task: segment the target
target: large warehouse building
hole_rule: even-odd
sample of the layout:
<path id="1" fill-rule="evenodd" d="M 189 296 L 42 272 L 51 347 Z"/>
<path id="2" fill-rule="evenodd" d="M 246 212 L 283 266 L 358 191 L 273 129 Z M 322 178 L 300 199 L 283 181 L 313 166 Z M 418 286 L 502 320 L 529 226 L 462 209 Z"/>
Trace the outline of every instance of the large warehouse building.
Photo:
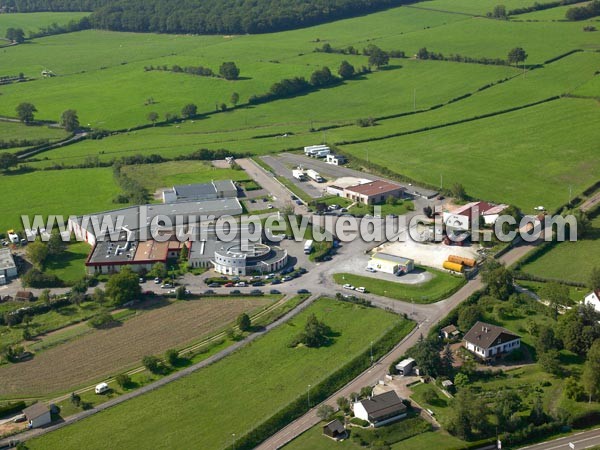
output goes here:
<path id="1" fill-rule="evenodd" d="M 162 195 L 163 199 L 163 203 L 168 203 L 192 201 L 212 200 L 226 198 L 236 198 L 238 195 L 238 188 L 232 180 L 222 180 L 220 181 L 213 181 L 209 183 L 195 184 L 179 185 L 163 191 Z"/>
<path id="2" fill-rule="evenodd" d="M 400 198 L 404 195 L 405 189 L 398 185 L 381 180 L 377 180 L 371 182 L 345 188 L 344 191 L 344 197 L 367 205 L 378 204 L 384 202 L 391 197 Z"/>

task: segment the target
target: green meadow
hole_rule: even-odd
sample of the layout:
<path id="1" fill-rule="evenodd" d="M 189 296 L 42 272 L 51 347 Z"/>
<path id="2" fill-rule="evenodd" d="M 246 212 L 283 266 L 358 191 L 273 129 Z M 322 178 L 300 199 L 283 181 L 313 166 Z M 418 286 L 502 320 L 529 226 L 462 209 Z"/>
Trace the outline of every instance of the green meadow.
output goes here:
<path id="1" fill-rule="evenodd" d="M 4 233 L 8 229 L 23 229 L 20 215 L 26 215 L 31 216 L 40 214 L 45 217 L 50 214 L 67 216 L 73 214 L 82 214 L 117 208 L 124 206 L 115 204 L 112 201 L 120 191 L 114 180 L 112 170 L 108 168 L 96 168 L 92 169 L 79 169 L 32 172 L 21 174 L 8 174 L 0 175 L 0 184 L 3 191 L 13 195 L 6 195 L 2 203 L 3 211 L 0 217 L 0 233 Z"/>
<path id="2" fill-rule="evenodd" d="M 366 143 L 342 146 L 345 152 L 365 159 L 368 150 L 371 161 L 415 179 L 439 186 L 441 176 L 445 187 L 461 182 L 469 195 L 487 200 L 514 204 L 531 214 L 535 206 L 544 205 L 550 212 L 569 200 L 569 185 L 575 193 L 582 191 L 597 181 L 600 156 L 597 150 L 600 129 L 591 125 L 590 118 L 600 116 L 600 105 L 597 101 L 567 98 L 493 117 L 421 133 Z"/>
<path id="3" fill-rule="evenodd" d="M 592 229 L 588 237 L 574 242 L 563 242 L 556 245 L 549 251 L 535 260 L 523 266 L 522 270 L 527 273 L 547 278 L 571 281 L 583 283 L 587 283 L 594 263 L 599 264 L 598 255 L 600 251 L 600 216 L 592 220 Z"/>
<path id="4" fill-rule="evenodd" d="M 0 14 L 0 37 L 4 39 L 7 28 L 20 28 L 24 30 L 26 37 L 30 31 L 34 32 L 38 31 L 41 27 L 46 27 L 55 23 L 59 25 L 64 25 L 73 20 L 78 20 L 90 14 L 83 12 L 54 12 L 52 13 L 44 12 L 42 13 L 22 13 Z"/>
<path id="5" fill-rule="evenodd" d="M 155 448 L 191 448 L 201 442 L 204 449 L 221 449 L 231 444 L 232 433 L 239 437 L 252 429 L 297 397 L 306 394 L 308 385 L 315 385 L 337 369 L 368 348 L 368 342 L 379 338 L 400 319 L 395 315 L 373 308 L 368 308 L 326 299 L 321 299 L 290 321 L 219 362 L 163 387 L 60 430 L 28 442 L 29 448 L 62 449 L 80 448 L 105 448 L 106 430 L 111 429 L 110 440 L 112 448 L 150 447 Z M 304 325 L 308 316 L 313 313 L 331 327 L 336 335 L 331 345 L 315 349 L 304 347 L 290 348 L 288 344 Z M 406 333 L 413 325 L 406 320 Z M 156 406 L 160 404 L 161 414 L 156 414 Z"/>
<path id="6" fill-rule="evenodd" d="M 35 140 L 40 139 L 59 140 L 65 138 L 68 134 L 62 129 L 43 126 L 35 126 L 33 125 L 27 126 L 23 124 L 14 122 L 0 121 L 0 141 L 9 141 L 14 139 L 25 140 Z"/>

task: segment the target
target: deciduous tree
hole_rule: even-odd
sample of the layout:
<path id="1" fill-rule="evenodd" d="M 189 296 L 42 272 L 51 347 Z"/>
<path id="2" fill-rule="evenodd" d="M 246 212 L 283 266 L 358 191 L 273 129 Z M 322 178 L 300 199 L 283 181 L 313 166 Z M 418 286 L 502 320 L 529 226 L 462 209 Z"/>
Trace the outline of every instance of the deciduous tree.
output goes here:
<path id="1" fill-rule="evenodd" d="M 23 102 L 16 107 L 16 111 L 18 119 L 23 123 L 28 124 L 34 121 L 34 113 L 38 111 L 35 106 L 31 103 L 27 102 Z"/>

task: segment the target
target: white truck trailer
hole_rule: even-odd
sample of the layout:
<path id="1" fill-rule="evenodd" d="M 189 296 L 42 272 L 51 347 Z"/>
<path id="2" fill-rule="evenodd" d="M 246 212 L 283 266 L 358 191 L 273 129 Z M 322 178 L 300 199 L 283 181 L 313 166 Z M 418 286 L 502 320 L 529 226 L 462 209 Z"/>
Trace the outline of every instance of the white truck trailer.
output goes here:
<path id="1" fill-rule="evenodd" d="M 318 172 L 312 169 L 310 169 L 306 171 L 306 175 L 313 180 L 318 183 L 321 183 L 325 181 Z"/>
<path id="2" fill-rule="evenodd" d="M 306 180 L 306 175 L 304 171 L 305 170 L 298 169 L 294 169 L 293 172 L 293 177 L 300 181 L 302 181 Z"/>
<path id="3" fill-rule="evenodd" d="M 305 254 L 309 254 L 312 252 L 313 248 L 313 240 L 307 240 L 305 243 L 304 248 L 304 252 Z"/>

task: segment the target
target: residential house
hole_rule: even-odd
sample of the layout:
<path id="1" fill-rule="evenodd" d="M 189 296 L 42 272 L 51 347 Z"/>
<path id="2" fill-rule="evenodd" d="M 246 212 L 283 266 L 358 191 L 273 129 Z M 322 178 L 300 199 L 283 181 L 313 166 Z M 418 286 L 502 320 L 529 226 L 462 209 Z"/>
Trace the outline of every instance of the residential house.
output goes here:
<path id="1" fill-rule="evenodd" d="M 378 427 L 407 417 L 407 407 L 398 396 L 395 391 L 390 391 L 382 394 L 367 398 L 353 404 L 353 409 L 355 417 L 369 422 L 371 426 Z"/>
<path id="2" fill-rule="evenodd" d="M 521 342 L 521 337 L 510 331 L 502 327 L 478 321 L 465 335 L 463 339 L 465 348 L 481 359 L 486 360 L 496 357 L 502 354 L 508 353 L 520 348 Z"/>
<path id="3" fill-rule="evenodd" d="M 600 312 L 600 290 L 595 290 L 586 296 L 584 300 L 584 304 L 593 306 L 597 312 Z"/>

